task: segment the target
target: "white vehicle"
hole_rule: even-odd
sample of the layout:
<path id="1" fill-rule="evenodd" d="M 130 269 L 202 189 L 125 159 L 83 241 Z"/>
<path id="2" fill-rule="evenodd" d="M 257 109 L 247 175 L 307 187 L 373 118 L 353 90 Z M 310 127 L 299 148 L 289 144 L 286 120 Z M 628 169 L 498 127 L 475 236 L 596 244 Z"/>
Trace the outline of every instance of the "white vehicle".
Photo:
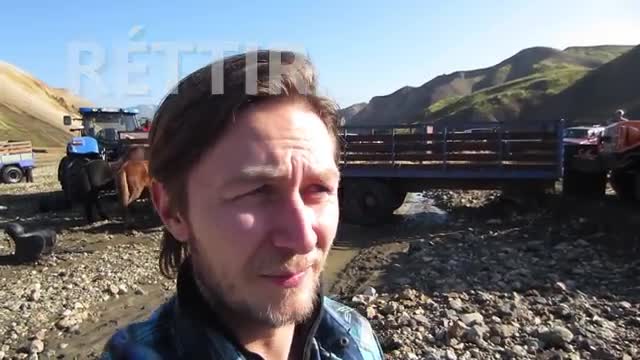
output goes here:
<path id="1" fill-rule="evenodd" d="M 565 129 L 563 139 L 564 144 L 572 144 L 587 145 L 591 144 L 596 145 L 598 141 L 598 137 L 603 133 L 605 127 L 596 125 L 597 126 L 582 126 L 572 127 Z"/>

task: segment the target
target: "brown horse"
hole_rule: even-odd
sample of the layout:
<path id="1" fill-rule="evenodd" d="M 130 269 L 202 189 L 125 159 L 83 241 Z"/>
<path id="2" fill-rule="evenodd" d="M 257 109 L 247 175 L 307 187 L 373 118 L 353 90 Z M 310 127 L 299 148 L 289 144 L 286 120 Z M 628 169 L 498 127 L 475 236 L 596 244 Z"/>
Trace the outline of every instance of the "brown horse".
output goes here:
<path id="1" fill-rule="evenodd" d="M 143 146 L 129 146 L 122 156 L 115 161 L 110 163 L 111 166 L 114 173 L 117 173 L 122 165 L 129 160 L 147 160 L 148 148 Z"/>
<path id="2" fill-rule="evenodd" d="M 118 192 L 120 205 L 124 212 L 125 221 L 129 219 L 129 208 L 132 203 L 142 197 L 149 197 L 149 189 L 151 185 L 151 178 L 149 173 L 147 160 L 141 160 L 134 159 L 126 161 L 122 164 L 117 172 L 115 179 L 116 188 Z"/>

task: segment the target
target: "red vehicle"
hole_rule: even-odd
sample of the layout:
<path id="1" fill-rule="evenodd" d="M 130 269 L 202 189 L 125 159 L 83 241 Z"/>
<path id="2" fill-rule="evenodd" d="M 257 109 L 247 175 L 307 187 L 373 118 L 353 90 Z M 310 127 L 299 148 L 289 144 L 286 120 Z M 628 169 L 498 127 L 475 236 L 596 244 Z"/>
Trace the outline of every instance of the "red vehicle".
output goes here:
<path id="1" fill-rule="evenodd" d="M 617 195 L 623 199 L 632 200 L 640 200 L 640 120 L 627 120 L 608 126 L 605 130 L 600 142 L 599 151 L 603 166 L 610 171 L 610 182 Z"/>
<path id="2" fill-rule="evenodd" d="M 608 180 L 618 197 L 625 200 L 640 200 L 640 120 L 625 120 L 606 126 L 598 137 L 595 145 L 587 142 L 572 146 L 565 145 L 565 167 L 563 179 L 563 188 L 566 193 L 591 196 L 603 196 Z"/>

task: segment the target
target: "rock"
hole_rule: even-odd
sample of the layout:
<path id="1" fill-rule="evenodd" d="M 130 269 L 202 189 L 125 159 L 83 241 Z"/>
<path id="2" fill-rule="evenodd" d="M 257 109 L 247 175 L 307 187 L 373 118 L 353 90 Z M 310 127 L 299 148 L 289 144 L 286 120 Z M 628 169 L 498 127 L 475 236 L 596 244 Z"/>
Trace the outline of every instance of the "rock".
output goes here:
<path id="1" fill-rule="evenodd" d="M 406 300 L 415 300 L 417 296 L 417 292 L 413 289 L 404 289 L 402 293 L 401 294 L 401 299 Z"/>
<path id="2" fill-rule="evenodd" d="M 32 291 L 29 297 L 29 301 L 33 301 L 34 302 L 39 300 L 41 296 L 41 294 L 40 290 L 36 290 Z"/>
<path id="3" fill-rule="evenodd" d="M 118 294 L 120 290 L 117 286 L 113 285 L 109 285 L 108 289 L 107 290 L 110 294 L 114 296 L 118 295 Z"/>
<path id="4" fill-rule="evenodd" d="M 458 299 L 450 299 L 448 303 L 450 308 L 457 311 L 461 311 L 463 308 L 463 303 Z"/>
<path id="5" fill-rule="evenodd" d="M 429 322 L 428 318 L 426 316 L 422 315 L 414 315 L 413 318 L 416 322 L 420 324 L 427 325 Z"/>
<path id="6" fill-rule="evenodd" d="M 474 326 L 464 332 L 463 339 L 468 342 L 479 345 L 483 342 L 483 335 L 490 330 L 485 326 L 478 325 L 474 325 Z"/>
<path id="7" fill-rule="evenodd" d="M 0 360 L 3 360 L 5 357 L 5 353 L 4 351 L 0 351 Z"/>
<path id="8" fill-rule="evenodd" d="M 609 350 L 601 348 L 591 351 L 591 354 L 592 358 L 602 360 L 617 360 L 618 358 L 615 353 Z"/>
<path id="9" fill-rule="evenodd" d="M 36 339 L 31 342 L 29 347 L 30 353 L 41 353 L 44 349 L 44 345 L 43 341 L 39 339 Z"/>
<path id="10" fill-rule="evenodd" d="M 44 340 L 46 336 L 46 330 L 44 329 L 42 329 L 35 334 L 35 338 L 40 340 Z"/>
<path id="11" fill-rule="evenodd" d="M 445 355 L 445 359 L 450 360 L 457 360 L 458 358 L 453 350 L 449 349 L 447 349 Z"/>
<path id="12" fill-rule="evenodd" d="M 372 307 L 370 306 L 366 308 L 366 316 L 368 319 L 372 319 L 377 316 L 377 311 Z"/>
<path id="13" fill-rule="evenodd" d="M 128 289 L 126 285 L 125 284 L 121 284 L 118 286 L 118 290 L 117 294 L 120 295 L 126 294 L 128 291 Z"/>
<path id="14" fill-rule="evenodd" d="M 463 322 L 459 321 L 455 321 L 448 327 L 447 331 L 449 338 L 453 338 L 458 339 L 462 338 L 465 333 L 468 329 L 468 328 Z"/>
<path id="15" fill-rule="evenodd" d="M 139 287 L 135 287 L 134 289 L 134 293 L 137 295 L 146 295 L 146 291 L 143 289 Z"/>
<path id="16" fill-rule="evenodd" d="M 498 324 L 496 325 L 491 325 L 490 330 L 491 334 L 497 336 L 501 338 L 509 338 L 513 336 L 516 332 L 516 328 L 515 327 L 511 325 Z"/>
<path id="17" fill-rule="evenodd" d="M 567 292 L 567 286 L 562 282 L 557 282 L 554 284 L 554 288 L 562 292 Z"/>
<path id="18" fill-rule="evenodd" d="M 519 359 L 520 358 L 524 358 L 527 354 L 527 352 L 522 346 L 518 345 L 513 345 L 508 353 L 511 357 Z"/>
<path id="19" fill-rule="evenodd" d="M 396 302 L 389 302 L 381 309 L 381 313 L 384 315 L 389 315 L 393 314 L 397 311 L 398 305 Z"/>
<path id="20" fill-rule="evenodd" d="M 375 297 L 377 294 L 376 289 L 372 287 L 368 286 L 369 287 L 365 287 L 360 293 L 362 295 L 364 295 L 370 297 Z"/>
<path id="21" fill-rule="evenodd" d="M 470 326 L 474 325 L 475 324 L 483 324 L 483 317 L 480 313 L 474 312 L 476 313 L 469 313 L 460 315 L 460 319 L 465 325 Z"/>
<path id="22" fill-rule="evenodd" d="M 70 328 L 75 325 L 76 322 L 75 319 L 73 319 L 69 317 L 65 317 L 61 319 L 56 323 L 56 327 L 61 330 L 69 329 Z"/>
<path id="23" fill-rule="evenodd" d="M 542 343 L 544 348 L 558 347 L 562 347 L 566 345 L 572 341 L 574 335 L 567 329 L 559 326 L 540 333 L 539 339 Z"/>
<path id="24" fill-rule="evenodd" d="M 60 349 L 64 349 L 68 347 L 68 344 L 66 343 L 60 343 L 59 347 Z"/>

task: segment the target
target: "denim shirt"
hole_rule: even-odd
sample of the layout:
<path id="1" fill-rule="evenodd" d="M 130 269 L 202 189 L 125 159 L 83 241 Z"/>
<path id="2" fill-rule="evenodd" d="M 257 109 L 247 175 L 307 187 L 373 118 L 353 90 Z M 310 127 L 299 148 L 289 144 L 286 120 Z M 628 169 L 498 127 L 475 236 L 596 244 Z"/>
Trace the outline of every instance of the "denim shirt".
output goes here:
<path id="1" fill-rule="evenodd" d="M 180 270 L 177 283 L 177 293 L 159 308 L 145 321 L 131 324 L 116 331 L 106 344 L 101 359 L 106 360 L 126 359 L 137 360 L 166 359 L 202 359 L 263 360 L 261 356 L 247 350 L 240 345 L 228 329 L 218 320 L 205 302 L 197 289 L 190 270 L 190 264 L 183 264 Z M 314 315 L 310 321 L 299 326 L 295 333 L 301 333 L 305 340 L 303 360 L 384 360 L 384 355 L 377 338 L 367 320 L 355 310 L 321 294 Z"/>

